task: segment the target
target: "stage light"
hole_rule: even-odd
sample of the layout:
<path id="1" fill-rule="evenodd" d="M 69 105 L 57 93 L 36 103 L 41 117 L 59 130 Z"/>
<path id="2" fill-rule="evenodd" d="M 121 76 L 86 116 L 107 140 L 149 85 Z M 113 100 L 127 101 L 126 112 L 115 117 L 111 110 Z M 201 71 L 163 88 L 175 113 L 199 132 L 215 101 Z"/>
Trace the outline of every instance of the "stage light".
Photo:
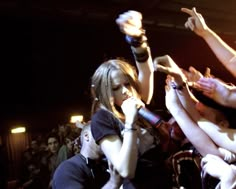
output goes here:
<path id="1" fill-rule="evenodd" d="M 27 130 L 26 129 L 25 127 L 17 127 L 13 129 L 11 129 L 11 132 L 12 134 L 23 133 Z"/>
<path id="2" fill-rule="evenodd" d="M 70 121 L 70 123 L 75 123 L 78 122 L 76 121 L 83 122 L 83 115 L 73 115 L 75 116 L 71 116 Z"/>

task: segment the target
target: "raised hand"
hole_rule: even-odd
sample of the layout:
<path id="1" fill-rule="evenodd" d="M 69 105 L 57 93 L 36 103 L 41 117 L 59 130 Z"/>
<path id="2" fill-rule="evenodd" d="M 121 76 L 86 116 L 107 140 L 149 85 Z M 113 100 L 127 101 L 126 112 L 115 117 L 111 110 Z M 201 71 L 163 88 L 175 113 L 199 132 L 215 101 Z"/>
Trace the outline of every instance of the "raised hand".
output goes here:
<path id="1" fill-rule="evenodd" d="M 203 77 L 203 74 L 192 66 L 190 66 L 188 70 L 189 71 L 182 69 L 182 71 L 186 77 L 189 83 L 190 82 L 196 82 L 201 78 Z"/>
<path id="2" fill-rule="evenodd" d="M 224 160 L 217 156 L 210 154 L 208 154 L 202 159 L 201 164 L 202 169 L 203 173 L 204 174 L 208 173 L 210 175 L 216 178 L 221 179 L 229 174 L 233 174 L 231 168 L 228 163 L 227 164 Z M 236 179 L 236 174 L 235 177 Z"/>
<path id="3" fill-rule="evenodd" d="M 142 14 L 139 12 L 131 10 L 128 11 L 124 13 L 119 15 L 119 16 L 116 20 L 117 25 L 118 25 L 121 32 L 127 35 L 134 37 L 139 37 L 142 33 L 143 35 L 142 22 Z"/>
<path id="4" fill-rule="evenodd" d="M 209 30 L 208 26 L 207 26 L 203 17 L 199 12 L 198 14 L 195 7 L 191 8 L 193 9 L 183 8 L 181 8 L 181 11 L 188 14 L 190 16 L 186 22 L 185 23 L 185 27 L 190 29 L 196 33 L 197 35 L 202 36 L 204 35 L 207 30 Z"/>
<path id="5" fill-rule="evenodd" d="M 163 72 L 172 76 L 173 77 L 174 77 L 176 83 L 180 85 L 181 85 L 187 80 L 185 75 L 183 73 L 181 69 L 173 60 L 169 55 L 165 55 L 165 56 L 156 57 L 154 60 L 154 69 L 156 69 L 158 71 Z"/>
<path id="6" fill-rule="evenodd" d="M 199 79 L 196 86 L 199 90 L 203 91 L 203 94 L 221 104 L 224 105 L 226 100 L 229 96 L 230 92 L 230 86 L 223 82 L 218 79 L 214 78 L 208 78 L 204 77 Z"/>

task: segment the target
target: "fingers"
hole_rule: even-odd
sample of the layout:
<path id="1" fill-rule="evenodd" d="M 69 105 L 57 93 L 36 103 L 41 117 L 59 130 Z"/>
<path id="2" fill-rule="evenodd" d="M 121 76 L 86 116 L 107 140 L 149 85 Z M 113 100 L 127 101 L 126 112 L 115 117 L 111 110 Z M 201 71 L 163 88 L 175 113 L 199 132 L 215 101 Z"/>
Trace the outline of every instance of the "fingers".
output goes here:
<path id="1" fill-rule="evenodd" d="M 209 78 L 211 77 L 211 72 L 210 74 L 211 70 L 209 67 L 207 67 L 205 72 L 204 77 Z"/>
<path id="2" fill-rule="evenodd" d="M 141 19 L 142 21 L 142 14 L 136 11 L 131 10 L 129 11 L 124 13 L 119 15 L 120 16 L 116 19 L 116 23 L 121 26 L 126 25 L 126 27 L 136 27 L 140 29 L 142 26 Z"/>
<path id="3" fill-rule="evenodd" d="M 198 77 L 198 79 L 202 78 L 203 76 L 200 71 L 199 71 L 193 67 L 191 65 L 189 68 L 189 72 L 193 74 L 194 75 L 196 76 L 194 77 Z"/>
<path id="4" fill-rule="evenodd" d="M 181 8 L 181 11 L 190 15 L 191 16 L 197 16 L 198 18 L 199 12 L 198 14 L 195 7 L 191 8 L 193 9 L 183 8 Z"/>
<path id="5" fill-rule="evenodd" d="M 190 15 L 191 16 L 195 15 L 194 14 L 192 10 L 187 8 L 181 8 L 181 11 Z"/>
<path id="6" fill-rule="evenodd" d="M 199 13 L 198 14 L 195 7 L 192 8 L 193 16 L 194 16 L 198 17 Z"/>
<path id="7" fill-rule="evenodd" d="M 159 56 L 161 57 L 156 57 L 153 62 L 154 69 L 159 71 L 161 72 L 168 73 L 168 68 L 166 67 L 167 61 L 167 57 L 165 56 Z"/>
<path id="8" fill-rule="evenodd" d="M 170 71 L 169 67 L 167 67 L 160 65 L 156 65 L 155 70 L 156 70 L 160 72 L 162 72 L 168 74 L 170 73 Z"/>
<path id="9" fill-rule="evenodd" d="M 127 13 L 125 13 L 119 16 L 120 17 L 116 19 L 116 22 L 119 27 L 120 31 L 125 34 L 131 36 L 140 36 L 142 33 L 143 32 L 142 27 L 142 23 L 141 18 L 142 18 L 141 14 L 135 11 L 131 11 Z"/>
<path id="10" fill-rule="evenodd" d="M 165 56 L 160 56 L 155 58 L 153 62 L 155 66 L 161 65 L 164 66 L 170 66 L 170 62 L 171 58 L 167 55 L 163 55 Z"/>
<path id="11" fill-rule="evenodd" d="M 131 17 L 136 17 L 138 19 L 142 20 L 142 14 L 140 12 L 133 10 L 129 10 L 128 13 L 130 13 Z"/>
<path id="12" fill-rule="evenodd" d="M 185 22 L 185 27 L 191 29 L 193 31 L 195 27 L 194 21 L 195 23 L 195 21 L 193 17 L 189 17 L 186 23 Z"/>

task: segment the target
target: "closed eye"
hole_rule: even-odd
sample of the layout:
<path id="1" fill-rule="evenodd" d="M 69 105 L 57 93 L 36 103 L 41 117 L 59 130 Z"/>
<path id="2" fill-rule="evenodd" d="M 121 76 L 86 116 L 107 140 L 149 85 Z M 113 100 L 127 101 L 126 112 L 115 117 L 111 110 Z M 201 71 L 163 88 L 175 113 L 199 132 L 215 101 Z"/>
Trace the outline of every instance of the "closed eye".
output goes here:
<path id="1" fill-rule="evenodd" d="M 111 89 L 114 91 L 116 91 L 120 89 L 120 85 L 118 86 L 116 86 Z"/>

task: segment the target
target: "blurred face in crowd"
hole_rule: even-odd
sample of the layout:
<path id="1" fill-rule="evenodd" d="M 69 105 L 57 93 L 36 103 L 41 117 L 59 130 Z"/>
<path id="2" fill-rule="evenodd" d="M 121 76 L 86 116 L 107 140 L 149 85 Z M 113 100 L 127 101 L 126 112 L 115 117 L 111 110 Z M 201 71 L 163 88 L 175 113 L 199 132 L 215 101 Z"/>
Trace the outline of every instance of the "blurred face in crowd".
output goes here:
<path id="1" fill-rule="evenodd" d="M 48 148 L 50 152 L 54 154 L 58 152 L 59 148 L 59 143 L 57 139 L 53 137 L 49 138 L 48 139 Z"/>
<path id="2" fill-rule="evenodd" d="M 72 151 L 73 147 L 73 142 L 70 138 L 66 138 L 65 140 L 67 148 L 71 151 Z"/>
<path id="3" fill-rule="evenodd" d="M 39 150 L 39 148 L 38 144 L 36 140 L 33 140 L 31 143 L 31 147 L 33 152 L 35 152 Z"/>

